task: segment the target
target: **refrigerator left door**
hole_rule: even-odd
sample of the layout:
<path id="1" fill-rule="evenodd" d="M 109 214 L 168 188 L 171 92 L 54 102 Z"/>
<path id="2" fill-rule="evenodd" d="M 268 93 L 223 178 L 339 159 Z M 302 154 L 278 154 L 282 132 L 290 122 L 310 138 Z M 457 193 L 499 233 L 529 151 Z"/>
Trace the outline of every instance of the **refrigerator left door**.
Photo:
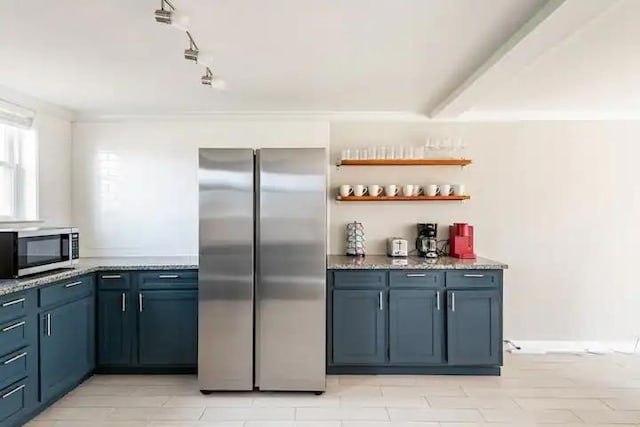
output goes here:
<path id="1" fill-rule="evenodd" d="M 198 340 L 198 380 L 200 391 L 233 390 L 253 390 L 253 370 L 254 220 L 254 153 L 252 149 L 199 149 L 199 275 Z"/>

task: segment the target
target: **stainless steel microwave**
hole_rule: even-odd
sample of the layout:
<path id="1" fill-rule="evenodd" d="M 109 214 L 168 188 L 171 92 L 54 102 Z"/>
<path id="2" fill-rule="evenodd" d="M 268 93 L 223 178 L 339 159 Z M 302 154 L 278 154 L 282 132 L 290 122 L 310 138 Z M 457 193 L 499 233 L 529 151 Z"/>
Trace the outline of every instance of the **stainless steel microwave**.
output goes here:
<path id="1" fill-rule="evenodd" d="M 16 278 L 62 268 L 71 268 L 79 262 L 79 232 L 77 228 L 26 228 L 22 229 L 0 229 L 0 279 Z"/>

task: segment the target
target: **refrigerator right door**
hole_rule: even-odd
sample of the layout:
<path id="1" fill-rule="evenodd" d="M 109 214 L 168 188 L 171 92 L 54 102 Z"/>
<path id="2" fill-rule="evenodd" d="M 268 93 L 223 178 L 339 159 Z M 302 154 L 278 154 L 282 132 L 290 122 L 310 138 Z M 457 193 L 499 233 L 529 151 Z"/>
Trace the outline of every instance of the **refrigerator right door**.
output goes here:
<path id="1" fill-rule="evenodd" d="M 256 291 L 256 387 L 262 390 L 325 391 L 326 347 L 326 175 L 327 164 L 326 151 L 320 148 L 262 149 L 257 152 L 257 212 Z"/>

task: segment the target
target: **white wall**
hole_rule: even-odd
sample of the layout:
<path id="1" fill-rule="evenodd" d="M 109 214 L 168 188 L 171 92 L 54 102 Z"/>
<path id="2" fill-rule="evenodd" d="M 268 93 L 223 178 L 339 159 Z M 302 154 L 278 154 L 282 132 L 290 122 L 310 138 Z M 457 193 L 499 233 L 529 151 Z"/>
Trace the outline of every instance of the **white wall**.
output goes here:
<path id="1" fill-rule="evenodd" d="M 198 224 L 197 153 L 199 147 L 327 147 L 329 140 L 329 122 L 312 120 L 244 119 L 216 119 L 119 121 L 111 123 L 74 123 L 73 165 L 73 220 L 81 229 L 81 252 L 83 256 L 146 255 L 196 255 L 198 251 L 197 240 Z"/>
<path id="2" fill-rule="evenodd" d="M 71 145 L 72 141 L 71 124 L 69 120 L 61 118 L 49 114 L 39 113 L 34 124 L 38 134 L 38 150 L 39 172 L 38 177 L 39 187 L 38 191 L 39 199 L 39 218 L 44 221 L 44 225 L 61 226 L 72 225 L 71 218 Z"/>
<path id="3" fill-rule="evenodd" d="M 477 253 L 509 263 L 510 267 L 505 273 L 505 337 L 524 340 L 631 340 L 640 335 L 639 289 L 636 261 L 640 236 L 640 174 L 637 164 L 640 153 L 640 122 L 582 122 L 460 123 L 422 124 L 369 123 L 333 123 L 331 131 L 331 156 L 336 159 L 342 147 L 356 147 L 371 144 L 419 144 L 427 136 L 462 136 L 469 144 L 469 155 L 475 163 L 466 168 L 388 167 L 370 168 L 344 167 L 331 174 L 332 188 L 344 183 L 398 183 L 463 182 L 473 198 L 467 202 L 409 203 L 332 203 L 330 217 L 331 253 L 344 252 L 344 223 L 355 220 L 364 222 L 369 253 L 384 253 L 384 238 L 391 236 L 414 237 L 415 223 L 432 221 L 441 224 L 463 221 L 476 225 Z"/>

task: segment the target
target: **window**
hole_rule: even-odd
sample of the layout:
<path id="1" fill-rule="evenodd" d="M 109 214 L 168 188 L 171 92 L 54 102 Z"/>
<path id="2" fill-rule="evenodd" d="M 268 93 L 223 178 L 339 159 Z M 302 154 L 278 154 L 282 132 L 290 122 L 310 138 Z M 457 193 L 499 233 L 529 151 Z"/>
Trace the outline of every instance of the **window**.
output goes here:
<path id="1" fill-rule="evenodd" d="M 36 144 L 34 131 L 6 124 L 0 123 L 0 221 L 32 220 L 37 218 L 37 171 Z"/>

